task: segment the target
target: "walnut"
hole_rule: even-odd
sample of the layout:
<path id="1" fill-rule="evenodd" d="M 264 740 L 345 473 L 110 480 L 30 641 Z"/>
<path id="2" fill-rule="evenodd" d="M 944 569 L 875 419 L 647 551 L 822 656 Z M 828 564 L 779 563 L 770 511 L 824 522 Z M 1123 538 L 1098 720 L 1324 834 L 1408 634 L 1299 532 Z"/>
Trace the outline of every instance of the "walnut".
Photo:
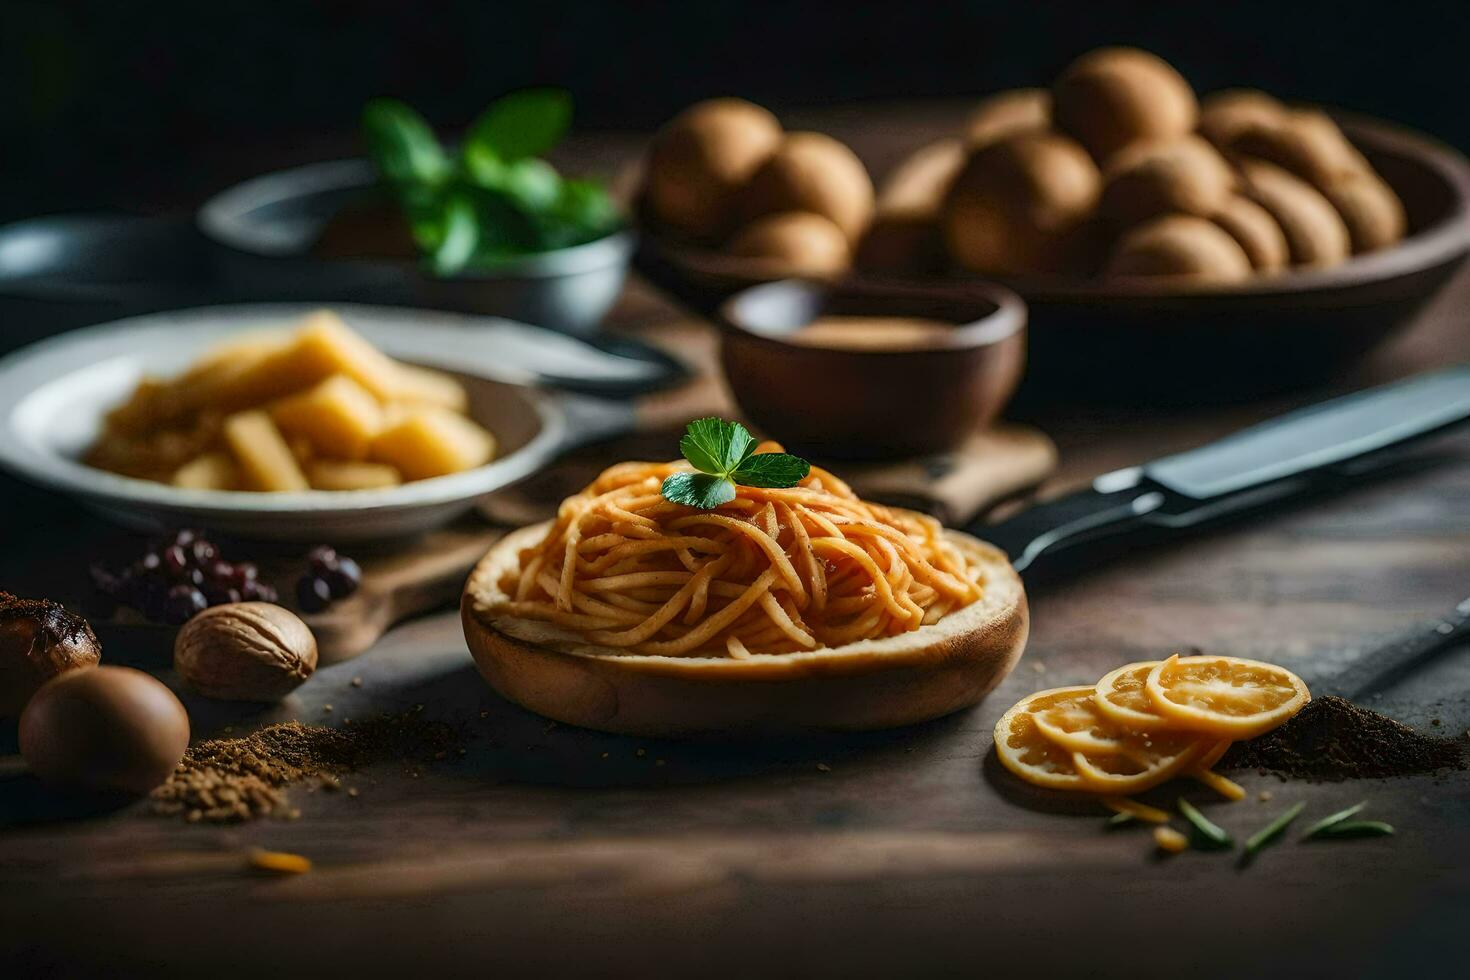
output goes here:
<path id="1" fill-rule="evenodd" d="M 299 686 L 314 672 L 318 657 L 316 641 L 307 626 L 292 612 L 271 603 L 246 602 L 214 606 L 195 616 L 179 630 L 174 649 L 174 668 L 188 687 L 205 697 L 223 700 L 266 702 L 279 700 Z"/>
<path id="2" fill-rule="evenodd" d="M 0 719 L 17 717 L 40 686 L 57 675 L 73 670 L 97 665 L 100 659 L 100 646 L 88 623 L 51 600 L 26 600 L 0 591 Z"/>

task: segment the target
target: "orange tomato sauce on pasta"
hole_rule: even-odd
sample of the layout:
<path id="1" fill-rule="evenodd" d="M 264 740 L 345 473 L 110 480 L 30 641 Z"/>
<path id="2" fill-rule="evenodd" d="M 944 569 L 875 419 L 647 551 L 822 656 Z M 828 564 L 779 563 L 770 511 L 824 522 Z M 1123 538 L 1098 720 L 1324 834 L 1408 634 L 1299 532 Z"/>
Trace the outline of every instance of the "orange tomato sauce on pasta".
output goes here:
<path id="1" fill-rule="evenodd" d="M 646 655 L 745 657 L 832 647 L 914 631 L 980 599 L 984 589 L 980 565 L 929 516 L 863 502 L 833 474 L 815 467 L 798 486 L 786 489 L 738 487 L 735 500 L 709 511 L 667 501 L 659 492 L 664 477 L 690 469 L 682 463 L 626 463 L 609 468 L 582 492 L 564 501 L 544 541 L 521 552 L 519 566 L 500 583 L 510 600 L 503 611 L 510 616 L 548 622 L 575 632 L 591 644 Z"/>

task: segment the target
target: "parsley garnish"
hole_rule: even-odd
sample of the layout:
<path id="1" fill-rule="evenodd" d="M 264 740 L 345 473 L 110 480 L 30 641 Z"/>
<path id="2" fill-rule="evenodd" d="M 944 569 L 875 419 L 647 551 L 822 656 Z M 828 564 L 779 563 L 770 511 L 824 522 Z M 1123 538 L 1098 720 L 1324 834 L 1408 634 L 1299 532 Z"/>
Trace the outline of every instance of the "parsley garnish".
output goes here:
<path id="1" fill-rule="evenodd" d="M 801 458 L 785 453 L 755 453 L 756 441 L 742 424 L 717 418 L 705 418 L 690 422 L 680 442 L 680 449 L 684 457 L 698 472 L 673 474 L 663 481 L 661 493 L 669 501 L 702 509 L 713 509 L 734 499 L 737 485 L 764 488 L 792 488 L 808 475 L 811 465 Z"/>

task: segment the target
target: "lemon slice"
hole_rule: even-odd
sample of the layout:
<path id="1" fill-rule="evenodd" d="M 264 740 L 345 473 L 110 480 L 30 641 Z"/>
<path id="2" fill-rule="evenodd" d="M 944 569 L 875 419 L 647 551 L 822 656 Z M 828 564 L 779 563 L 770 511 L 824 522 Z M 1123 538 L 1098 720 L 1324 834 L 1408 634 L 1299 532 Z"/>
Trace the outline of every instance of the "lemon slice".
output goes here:
<path id="1" fill-rule="evenodd" d="M 1072 755 L 1072 765 L 1088 789 L 1111 796 L 1125 796 L 1143 792 L 1165 782 L 1189 768 L 1214 743 L 1181 735 L 1161 738 L 1149 746 L 1103 755 L 1093 755 L 1077 752 Z"/>
<path id="2" fill-rule="evenodd" d="M 1071 703 L 1079 696 L 1078 692 L 1088 692 L 1091 688 L 1060 688 L 1036 693 L 1020 701 L 1005 713 L 995 727 L 995 745 L 998 758 L 1004 767 L 1023 780 L 1034 785 L 1052 789 L 1083 790 L 1088 788 L 1073 766 L 1072 755 L 1047 739 L 1036 726 L 1033 708 L 1045 709 L 1057 703 Z"/>
<path id="3" fill-rule="evenodd" d="M 1228 739 L 1250 739 L 1276 727 L 1296 713 L 1311 697 L 1305 684 L 1293 673 L 1276 665 L 1224 656 L 1196 656 L 1180 658 L 1177 654 L 1153 667 L 1144 682 L 1147 694 L 1159 714 L 1170 719 L 1174 725 Z"/>
<path id="4" fill-rule="evenodd" d="M 1100 712 L 1096 705 L 1092 688 L 1078 687 L 1051 692 L 1054 696 L 1041 703 L 1034 703 L 1030 709 L 1036 726 L 1043 736 L 1066 751 L 1099 754 L 1111 754 L 1120 752 L 1129 747 L 1126 737 L 1127 733 Z"/>
<path id="5" fill-rule="evenodd" d="M 1148 695 L 1144 684 L 1149 673 L 1160 661 L 1146 661 L 1127 664 L 1108 673 L 1096 684 L 1095 695 L 1098 710 L 1118 725 L 1137 731 L 1141 731 L 1172 727 L 1169 719 L 1158 712 Z"/>

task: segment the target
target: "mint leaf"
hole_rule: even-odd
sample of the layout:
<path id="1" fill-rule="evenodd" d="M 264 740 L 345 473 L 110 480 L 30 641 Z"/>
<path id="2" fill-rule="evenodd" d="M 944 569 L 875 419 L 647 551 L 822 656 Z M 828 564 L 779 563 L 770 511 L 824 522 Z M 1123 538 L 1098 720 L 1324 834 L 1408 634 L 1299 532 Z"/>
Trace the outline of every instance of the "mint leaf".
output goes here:
<path id="1" fill-rule="evenodd" d="M 541 88 L 523 90 L 498 99 L 471 125 L 464 142 L 464 153 L 467 161 L 475 157 L 492 157 L 506 163 L 544 154 L 561 140 L 570 124 L 572 109 L 570 94 L 562 89 Z"/>
<path id="2" fill-rule="evenodd" d="M 419 113 L 400 101 L 388 97 L 371 100 L 364 108 L 361 124 L 368 154 L 381 176 L 392 184 L 419 183 L 437 185 L 448 178 L 452 169 L 450 162 L 428 123 Z"/>
<path id="3" fill-rule="evenodd" d="M 685 436 L 680 439 L 680 452 L 695 468 L 705 473 L 727 477 L 754 451 L 755 441 L 747 429 L 739 423 L 712 417 L 688 422 Z"/>
<path id="4" fill-rule="evenodd" d="M 480 224 L 473 204 L 466 196 L 455 194 L 445 201 L 442 222 L 442 235 L 429 260 L 435 275 L 450 276 L 462 270 L 474 254 L 479 244 L 480 234 Z"/>
<path id="5" fill-rule="evenodd" d="M 790 454 L 782 453 L 762 453 L 751 455 L 729 476 L 736 484 L 760 488 L 787 488 L 795 486 L 810 473 L 810 464 L 805 460 Z"/>
<path id="6" fill-rule="evenodd" d="M 729 480 L 719 475 L 704 473 L 679 473 L 668 476 L 663 482 L 660 493 L 669 501 L 702 509 L 712 509 L 729 502 L 735 498 L 735 487 Z"/>

